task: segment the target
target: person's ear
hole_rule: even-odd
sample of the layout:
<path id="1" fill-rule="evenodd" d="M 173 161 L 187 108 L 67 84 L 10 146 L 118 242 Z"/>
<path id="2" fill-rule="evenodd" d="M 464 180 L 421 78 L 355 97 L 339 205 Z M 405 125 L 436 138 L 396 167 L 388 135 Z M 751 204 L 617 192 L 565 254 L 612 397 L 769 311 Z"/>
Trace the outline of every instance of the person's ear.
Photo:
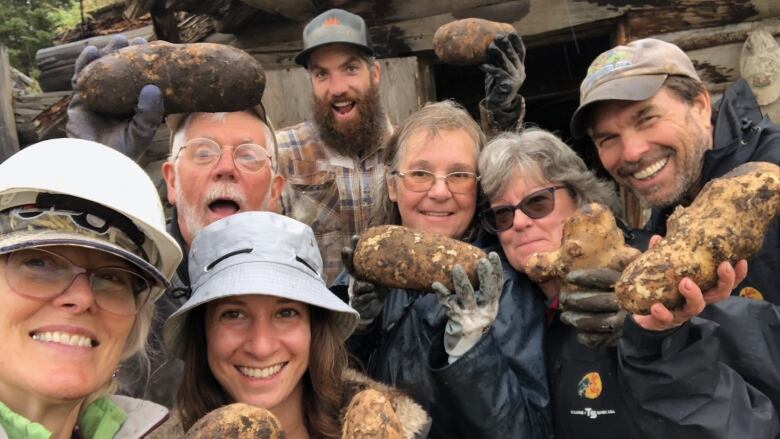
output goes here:
<path id="1" fill-rule="evenodd" d="M 386 177 L 385 182 L 387 187 L 388 195 L 389 199 L 394 202 L 397 202 L 396 181 L 397 180 L 395 176 L 390 175 Z"/>
<path id="2" fill-rule="evenodd" d="M 161 165 L 162 175 L 166 185 L 167 198 L 168 202 L 172 205 L 176 205 L 176 186 L 177 182 L 176 179 L 175 164 L 172 162 L 167 160 Z"/>
<path id="3" fill-rule="evenodd" d="M 271 181 L 269 191 L 270 189 L 270 196 L 268 206 L 268 211 L 279 213 L 281 213 L 281 202 L 280 202 L 285 183 L 285 178 L 281 175 L 274 175 Z"/>
<path id="4" fill-rule="evenodd" d="M 372 80 L 373 84 L 378 86 L 380 84 L 381 76 L 381 65 L 378 61 L 374 60 L 373 63 L 374 68 L 373 68 L 371 80 Z"/>
<path id="5" fill-rule="evenodd" d="M 707 90 L 703 90 L 699 95 L 695 97 L 691 105 L 693 114 L 698 120 L 702 126 L 709 130 L 712 128 L 711 121 L 712 111 L 710 95 Z"/>

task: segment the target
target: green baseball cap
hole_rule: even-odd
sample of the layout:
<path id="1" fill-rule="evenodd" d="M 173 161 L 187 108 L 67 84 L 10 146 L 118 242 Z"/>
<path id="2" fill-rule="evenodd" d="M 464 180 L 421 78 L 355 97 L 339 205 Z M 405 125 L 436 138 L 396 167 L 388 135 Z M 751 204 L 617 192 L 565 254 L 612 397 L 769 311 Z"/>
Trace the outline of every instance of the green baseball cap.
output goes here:
<path id="1" fill-rule="evenodd" d="M 303 50 L 295 56 L 295 62 L 302 66 L 307 67 L 309 56 L 314 50 L 322 46 L 335 43 L 344 43 L 356 46 L 369 56 L 373 56 L 374 52 L 369 42 L 367 28 L 364 20 L 359 16 L 341 9 L 330 9 L 317 16 L 306 25 L 303 32 Z"/>

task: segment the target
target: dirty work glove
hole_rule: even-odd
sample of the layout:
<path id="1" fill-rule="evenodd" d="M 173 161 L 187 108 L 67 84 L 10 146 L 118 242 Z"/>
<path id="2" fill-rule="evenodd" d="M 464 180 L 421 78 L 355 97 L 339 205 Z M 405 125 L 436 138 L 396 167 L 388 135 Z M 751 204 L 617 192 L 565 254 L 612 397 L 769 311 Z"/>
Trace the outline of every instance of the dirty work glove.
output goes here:
<path id="1" fill-rule="evenodd" d="M 350 300 L 350 304 L 360 315 L 358 330 L 366 329 L 382 311 L 388 288 L 357 279 L 353 263 L 353 257 L 355 248 L 359 239 L 359 235 L 353 235 L 350 242 L 350 246 L 343 247 L 341 254 L 342 261 L 350 277 L 348 292 Z"/>
<path id="2" fill-rule="evenodd" d="M 521 37 L 515 32 L 506 35 L 498 34 L 488 47 L 486 53 L 486 62 L 479 66 L 485 74 L 485 107 L 493 113 L 493 117 L 503 129 L 508 129 L 517 123 L 522 109 L 521 97 L 518 92 L 526 77 L 524 64 L 525 50 Z"/>
<path id="3" fill-rule="evenodd" d="M 110 146 L 136 161 L 151 143 L 157 129 L 163 121 L 164 113 L 163 102 L 160 89 L 154 85 L 146 85 L 140 91 L 135 114 L 130 119 L 97 113 L 85 107 L 76 89 L 77 77 L 87 64 L 107 54 L 132 44 L 146 44 L 145 39 L 137 38 L 129 43 L 126 37 L 118 35 L 104 49 L 99 50 L 94 46 L 88 46 L 84 48 L 76 61 L 72 85 L 74 92 L 67 111 L 68 117 L 66 132 L 69 137 L 91 140 Z M 116 83 L 117 88 L 124 85 Z"/>
<path id="4" fill-rule="evenodd" d="M 475 345 L 494 321 L 497 315 L 499 302 L 503 285 L 503 273 L 498 253 L 492 252 L 486 258 L 478 260 L 477 273 L 480 283 L 480 289 L 475 293 L 464 269 L 457 264 L 453 267 L 452 275 L 455 292 L 453 295 L 441 282 L 434 282 L 432 288 L 436 294 L 439 302 L 445 309 L 448 320 L 445 327 L 444 342 L 445 350 L 449 356 L 448 363 L 452 363 Z"/>
<path id="5" fill-rule="evenodd" d="M 614 346 L 621 335 L 623 326 L 626 316 L 626 312 L 619 309 L 614 291 L 614 285 L 621 274 L 617 271 L 605 268 L 600 269 L 591 269 L 575 270 L 567 274 L 565 279 L 576 291 L 560 292 L 560 303 L 563 311 L 560 316 L 561 321 L 576 328 L 577 332 L 577 340 L 588 347 L 595 348 L 603 346 Z"/>

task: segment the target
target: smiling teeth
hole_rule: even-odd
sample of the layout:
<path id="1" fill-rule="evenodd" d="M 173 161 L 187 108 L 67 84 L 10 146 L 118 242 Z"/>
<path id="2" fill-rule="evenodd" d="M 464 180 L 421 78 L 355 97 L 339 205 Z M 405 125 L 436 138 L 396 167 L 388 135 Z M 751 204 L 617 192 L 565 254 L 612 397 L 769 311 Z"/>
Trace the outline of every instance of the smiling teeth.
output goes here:
<path id="1" fill-rule="evenodd" d="M 352 104 L 351 100 L 346 102 L 341 102 L 333 103 L 334 106 L 339 107 L 346 107 Z"/>
<path id="2" fill-rule="evenodd" d="M 274 375 L 280 371 L 284 364 L 282 363 L 266 368 L 261 368 L 263 369 L 244 367 L 239 367 L 240 372 L 245 375 L 249 377 L 256 378 L 266 378 L 270 376 Z"/>
<path id="3" fill-rule="evenodd" d="M 633 177 L 637 179 L 646 179 L 652 176 L 659 171 L 665 166 L 668 161 L 668 157 L 658 161 L 642 170 L 633 174 Z"/>
<path id="4" fill-rule="evenodd" d="M 424 212 L 423 211 L 424 215 L 433 216 L 441 216 L 441 217 L 445 216 L 449 216 L 451 214 L 448 212 Z"/>
<path id="5" fill-rule="evenodd" d="M 52 342 L 70 346 L 85 347 L 92 347 L 92 341 L 90 338 L 80 335 L 73 334 L 73 335 L 61 332 L 45 332 L 43 333 L 39 333 L 33 334 L 32 338 L 39 341 Z"/>

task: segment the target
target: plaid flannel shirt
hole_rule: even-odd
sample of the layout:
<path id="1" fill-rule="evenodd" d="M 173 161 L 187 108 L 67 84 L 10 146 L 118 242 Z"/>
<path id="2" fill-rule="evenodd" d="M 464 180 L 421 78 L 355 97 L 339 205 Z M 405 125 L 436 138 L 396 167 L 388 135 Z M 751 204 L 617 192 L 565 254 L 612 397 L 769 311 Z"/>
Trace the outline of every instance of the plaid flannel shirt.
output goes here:
<path id="1" fill-rule="evenodd" d="M 279 173 L 285 177 L 286 182 L 282 197 L 283 206 L 285 214 L 312 227 L 316 237 L 323 260 L 327 284 L 329 285 L 343 269 L 340 252 L 342 248 L 350 244 L 350 237 L 367 229 L 373 205 L 373 192 L 376 184 L 383 184 L 384 172 L 384 146 L 382 145 L 366 157 L 359 158 L 342 155 L 328 147 L 319 137 L 316 126 L 308 121 L 277 132 Z M 387 126 L 387 137 L 393 130 L 388 119 Z"/>

